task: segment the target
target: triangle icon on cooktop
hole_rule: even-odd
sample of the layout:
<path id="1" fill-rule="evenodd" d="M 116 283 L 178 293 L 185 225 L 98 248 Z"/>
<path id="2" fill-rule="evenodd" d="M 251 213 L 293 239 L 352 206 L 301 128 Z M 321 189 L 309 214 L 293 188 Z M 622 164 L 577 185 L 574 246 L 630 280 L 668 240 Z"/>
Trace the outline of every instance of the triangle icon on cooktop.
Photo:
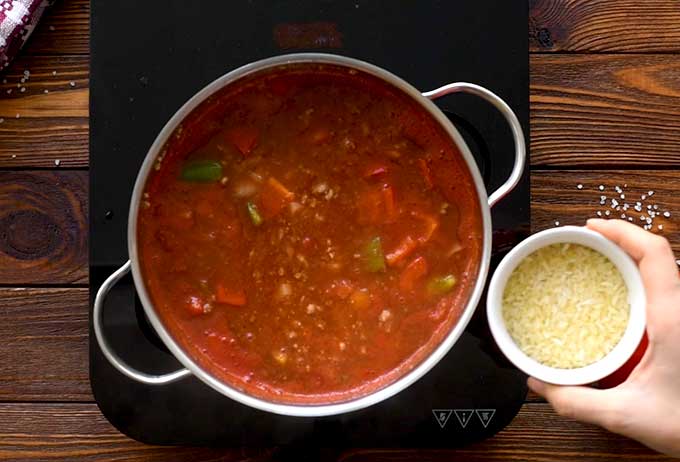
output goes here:
<path id="1" fill-rule="evenodd" d="M 452 409 L 433 409 L 432 412 L 440 427 L 440 428 L 444 428 L 444 427 L 448 421 L 452 413 Z"/>
<path id="2" fill-rule="evenodd" d="M 465 428 L 469 422 L 471 418 L 474 413 L 474 409 L 455 409 L 454 412 L 462 428 Z"/>
<path id="3" fill-rule="evenodd" d="M 486 429 L 488 426 L 496 411 L 495 409 L 477 409 L 475 412 L 483 425 Z"/>

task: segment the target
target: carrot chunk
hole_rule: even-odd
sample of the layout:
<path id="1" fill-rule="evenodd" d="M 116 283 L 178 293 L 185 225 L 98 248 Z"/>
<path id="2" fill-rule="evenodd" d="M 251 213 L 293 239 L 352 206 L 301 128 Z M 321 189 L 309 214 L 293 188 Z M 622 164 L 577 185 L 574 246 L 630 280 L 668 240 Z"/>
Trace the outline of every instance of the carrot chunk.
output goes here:
<path id="1" fill-rule="evenodd" d="M 397 213 L 395 200 L 395 196 L 393 188 L 389 185 L 385 184 L 382 189 L 382 196 L 385 213 L 385 217 L 387 222 L 393 222 L 396 218 Z"/>
<path id="2" fill-rule="evenodd" d="M 420 255 L 410 262 L 401 273 L 399 283 L 400 289 L 403 291 L 409 291 L 413 290 L 417 282 L 427 274 L 428 270 L 428 265 L 426 259 Z"/>
<path id="3" fill-rule="evenodd" d="M 246 296 L 245 292 L 241 289 L 237 290 L 230 290 L 226 288 L 221 284 L 218 284 L 216 288 L 216 300 L 218 303 L 227 304 L 235 306 L 242 306 L 246 304 Z"/>
<path id="4" fill-rule="evenodd" d="M 270 177 L 263 186 L 260 199 L 262 210 L 266 218 L 270 218 L 279 214 L 285 206 L 293 200 L 295 196 L 294 193 L 289 190 L 281 183 L 273 177 Z"/>
<path id="5" fill-rule="evenodd" d="M 398 245 L 392 252 L 387 254 L 385 257 L 388 265 L 392 266 L 396 265 L 415 251 L 418 246 L 418 241 L 414 240 L 410 235 L 407 235 Z"/>

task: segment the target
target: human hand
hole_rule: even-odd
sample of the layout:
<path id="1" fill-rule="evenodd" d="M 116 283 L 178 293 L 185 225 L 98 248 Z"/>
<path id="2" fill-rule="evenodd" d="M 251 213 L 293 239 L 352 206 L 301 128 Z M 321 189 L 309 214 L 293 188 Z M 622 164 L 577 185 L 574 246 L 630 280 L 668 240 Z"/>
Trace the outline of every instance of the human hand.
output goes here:
<path id="1" fill-rule="evenodd" d="M 588 221 L 587 227 L 600 233 L 623 248 L 638 264 L 646 291 L 647 303 L 647 333 L 649 344 L 645 354 L 625 382 L 611 389 L 600 390 L 582 386 L 561 386 L 544 383 L 534 378 L 529 378 L 528 385 L 533 391 L 547 399 L 553 406 L 558 414 L 601 426 L 611 431 L 637 440 L 653 449 L 680 458 L 680 277 L 672 250 L 667 240 L 622 220 L 593 219 Z"/>

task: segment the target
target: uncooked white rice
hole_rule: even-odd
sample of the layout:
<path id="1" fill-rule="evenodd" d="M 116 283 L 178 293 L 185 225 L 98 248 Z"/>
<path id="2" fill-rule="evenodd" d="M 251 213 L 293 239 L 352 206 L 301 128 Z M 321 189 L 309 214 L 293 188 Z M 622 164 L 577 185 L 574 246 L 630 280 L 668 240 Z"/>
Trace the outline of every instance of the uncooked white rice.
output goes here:
<path id="1" fill-rule="evenodd" d="M 594 363 L 610 352 L 620 340 L 627 326 L 629 315 L 628 291 L 621 274 L 607 257 L 590 248 L 574 244 L 554 244 L 538 250 L 523 260 L 510 276 L 503 295 L 503 315 L 506 326 L 512 338 L 527 355 L 548 366 L 567 369 L 581 367 Z"/>

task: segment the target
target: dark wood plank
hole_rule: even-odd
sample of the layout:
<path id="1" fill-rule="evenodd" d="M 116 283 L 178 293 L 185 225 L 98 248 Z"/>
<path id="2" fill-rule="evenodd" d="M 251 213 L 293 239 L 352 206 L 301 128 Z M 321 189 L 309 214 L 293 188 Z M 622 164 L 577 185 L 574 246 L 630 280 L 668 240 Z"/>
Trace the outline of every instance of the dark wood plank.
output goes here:
<path id="1" fill-rule="evenodd" d="M 0 324 L 0 338 L 4 339 L 0 364 L 0 401 L 92 401 L 88 372 L 88 289 L 29 289 L 17 288 L 13 289 L 0 289 L 0 303 L 3 308 L 3 320 Z"/>
<path id="2" fill-rule="evenodd" d="M 531 136 L 532 164 L 536 166 L 598 166 L 606 168 L 641 166 L 680 166 L 680 55 L 532 55 L 531 60 Z"/>
<path id="3" fill-rule="evenodd" d="M 87 172 L 79 171 L 62 172 L 0 171 L 0 285 L 86 283 L 87 279 L 88 248 L 87 243 Z"/>
<path id="4" fill-rule="evenodd" d="M 619 460 L 634 461 L 667 461 L 676 460 L 658 454 L 630 439 L 610 433 L 597 427 L 575 422 L 559 416 L 546 403 L 531 403 L 525 405 L 510 425 L 493 438 L 458 450 L 357 450 L 346 453 L 338 461 L 343 462 L 460 462 L 517 461 L 527 462 L 570 461 L 615 461 Z"/>
<path id="5" fill-rule="evenodd" d="M 23 54 L 71 55 L 76 54 L 89 55 L 89 21 L 90 7 L 89 0 L 57 0 L 55 4 L 47 11 L 23 50 Z"/>
<path id="6" fill-rule="evenodd" d="M 680 52 L 680 9 L 676 0 L 598 0 L 594 1 L 572 0 L 530 0 L 529 40 L 532 51 L 625 52 Z"/>
<path id="7" fill-rule="evenodd" d="M 269 460 L 274 451 L 258 449 L 241 450 L 146 446 L 133 441 L 117 432 L 105 419 L 94 404 L 0 404 L 0 458 L 16 460 L 77 460 L 175 461 L 186 460 L 196 461 Z M 459 450 L 348 450 L 339 460 L 344 462 L 373 461 L 472 461 L 517 460 L 525 461 L 584 460 L 615 461 L 625 454 L 626 460 L 663 461 L 672 459 L 654 453 L 636 442 L 589 425 L 576 423 L 556 415 L 547 403 L 526 404 L 515 420 L 504 430 L 492 439 Z"/>
<path id="8" fill-rule="evenodd" d="M 531 206 L 532 220 L 532 230 L 537 231 L 558 225 L 583 225 L 588 218 L 597 218 L 596 211 L 610 211 L 610 218 L 619 218 L 622 212 L 611 208 L 611 198 L 616 198 L 618 202 L 633 205 L 639 200 L 644 206 L 656 204 L 661 211 L 669 211 L 670 217 L 655 217 L 653 232 L 660 234 L 669 239 L 679 259 L 680 257 L 680 194 L 680 170 L 602 171 L 550 171 L 533 171 L 531 184 L 532 198 Z M 631 209 L 625 215 L 633 217 L 636 224 L 643 224 L 639 219 L 639 213 Z M 624 188 L 625 200 L 614 191 L 615 185 Z M 647 194 L 651 189 L 655 195 L 642 201 L 640 196 Z M 607 196 L 607 205 L 600 205 L 601 194 Z M 599 190 L 600 185 L 606 186 L 604 191 Z M 577 189 L 578 184 L 583 184 L 583 189 Z M 658 230 L 658 225 L 664 226 L 662 230 Z"/>
<path id="9" fill-rule="evenodd" d="M 21 55 L 10 67 L 0 81 L 0 125 L 0 167 L 55 167 L 55 161 L 59 161 L 60 167 L 77 167 L 88 166 L 88 138 L 89 58 L 85 56 L 31 56 Z M 25 69 L 30 72 L 28 81 L 22 83 Z"/>
<path id="10" fill-rule="evenodd" d="M 532 51 L 605 51 L 628 52 L 674 52 L 680 50 L 680 32 L 677 27 L 680 17 L 675 0 L 648 0 L 644 2 L 613 0 L 601 0 L 590 2 L 575 0 L 530 0 L 530 20 L 528 32 Z M 48 12 L 23 52 L 33 54 L 87 54 L 89 50 L 89 0 L 59 0 Z"/>
<path id="11" fill-rule="evenodd" d="M 95 404 L 0 404 L 0 459 L 16 461 L 89 461 L 172 462 L 176 461 L 213 462 L 249 461 L 268 460 L 272 450 L 262 449 L 244 449 L 161 447 L 145 445 L 130 439 L 113 428 L 103 416 Z"/>

